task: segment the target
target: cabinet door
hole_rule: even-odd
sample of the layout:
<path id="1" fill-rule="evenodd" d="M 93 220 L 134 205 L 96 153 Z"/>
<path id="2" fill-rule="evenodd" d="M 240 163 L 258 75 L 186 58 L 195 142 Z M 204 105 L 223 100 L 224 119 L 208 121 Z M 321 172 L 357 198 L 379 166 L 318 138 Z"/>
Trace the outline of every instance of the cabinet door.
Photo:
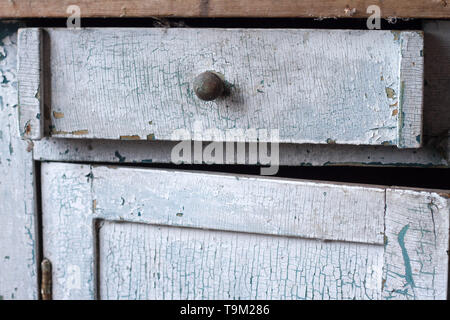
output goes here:
<path id="1" fill-rule="evenodd" d="M 44 255 L 53 263 L 53 295 L 55 299 L 352 299 L 445 299 L 447 289 L 449 206 L 448 195 L 436 192 L 407 190 L 295 180 L 167 170 L 96 166 L 62 163 L 43 163 L 42 168 L 43 239 Z"/>

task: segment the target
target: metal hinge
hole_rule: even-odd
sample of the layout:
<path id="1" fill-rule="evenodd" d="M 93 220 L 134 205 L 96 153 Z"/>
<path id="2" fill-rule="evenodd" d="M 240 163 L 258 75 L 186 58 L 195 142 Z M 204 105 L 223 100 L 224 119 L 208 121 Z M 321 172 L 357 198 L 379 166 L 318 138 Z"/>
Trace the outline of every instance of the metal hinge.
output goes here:
<path id="1" fill-rule="evenodd" d="M 45 258 L 41 263 L 41 296 L 42 300 L 52 300 L 52 266 L 50 260 L 49 260 Z"/>

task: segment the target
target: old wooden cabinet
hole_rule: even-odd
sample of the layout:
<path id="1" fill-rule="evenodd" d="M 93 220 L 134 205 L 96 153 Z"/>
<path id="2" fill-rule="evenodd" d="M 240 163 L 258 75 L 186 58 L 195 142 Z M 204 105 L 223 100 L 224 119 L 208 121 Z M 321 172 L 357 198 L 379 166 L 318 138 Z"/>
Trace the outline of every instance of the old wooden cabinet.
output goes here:
<path id="1" fill-rule="evenodd" d="M 448 83 L 450 51 L 449 24 L 429 22 L 422 31 L 378 31 L 346 30 L 162 28 L 134 29 L 82 29 L 26 28 L 12 33 L 2 47 L 7 54 L 6 65 L 1 63 L 5 92 L 2 96 L 8 115 L 2 125 L 11 129 L 1 155 L 9 154 L 13 161 L 0 161 L 2 179 L 9 174 L 7 165 L 13 165 L 19 193 L 0 184 L 5 196 L 11 195 L 12 204 L 1 204 L 0 228 L 23 231 L 15 236 L 0 234 L 0 296 L 7 298 L 38 298 L 39 261 L 45 257 L 53 263 L 53 299 L 444 299 L 448 296 L 449 190 L 417 190 L 387 186 L 362 185 L 140 167 L 143 163 L 171 163 L 171 151 L 179 140 L 239 142 L 248 147 L 252 142 L 279 142 L 279 164 L 289 166 L 343 164 L 371 165 L 448 166 Z M 192 81 L 199 73 L 212 70 L 222 75 L 229 94 L 211 102 L 201 101 L 194 95 Z M 278 129 L 277 136 L 227 135 L 231 130 Z M 17 207 L 21 218 L 4 215 Z M 254 164 L 247 153 L 241 163 Z M 24 275 L 18 285 L 18 273 Z"/>
<path id="2" fill-rule="evenodd" d="M 441 192 L 415 191 L 372 186 L 344 185 L 295 180 L 163 170 L 82 165 L 66 163 L 44 163 L 42 169 L 43 231 L 44 255 L 53 262 L 53 297 L 57 299 L 367 299 L 395 298 L 440 299 L 446 298 L 448 233 L 450 201 L 448 195 Z"/>

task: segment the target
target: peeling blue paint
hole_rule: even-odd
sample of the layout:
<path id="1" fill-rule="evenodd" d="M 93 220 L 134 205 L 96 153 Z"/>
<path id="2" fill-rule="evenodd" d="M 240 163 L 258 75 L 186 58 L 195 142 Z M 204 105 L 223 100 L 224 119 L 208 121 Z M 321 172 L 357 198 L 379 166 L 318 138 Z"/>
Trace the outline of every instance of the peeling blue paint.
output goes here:
<path id="1" fill-rule="evenodd" d="M 87 177 L 87 182 L 89 182 L 91 178 L 92 180 L 94 177 L 93 173 L 91 172 L 88 174 L 84 176 Z"/>
<path id="2" fill-rule="evenodd" d="M 14 23 L 15 24 L 9 23 L 1 23 L 0 21 L 0 46 L 3 45 L 3 39 L 9 36 L 10 36 L 14 35 L 17 31 L 18 28 L 23 26 L 22 24 Z"/>
<path id="3" fill-rule="evenodd" d="M 0 83 L 3 84 L 8 84 L 9 82 L 5 76 L 1 75 L 0 80 L 1 80 Z M 0 57 L 1 59 L 1 54 Z"/>
<path id="4" fill-rule="evenodd" d="M 405 279 L 408 285 L 409 284 L 413 289 L 415 286 L 412 275 L 412 270 L 410 260 L 405 244 L 405 235 L 409 228 L 409 224 L 404 226 L 401 230 L 398 235 L 398 241 L 401 248 L 405 269 Z"/>
<path id="5" fill-rule="evenodd" d="M 119 160 L 119 162 L 124 162 L 126 158 L 127 157 L 123 157 L 119 152 L 120 151 L 115 151 L 115 155 Z"/>

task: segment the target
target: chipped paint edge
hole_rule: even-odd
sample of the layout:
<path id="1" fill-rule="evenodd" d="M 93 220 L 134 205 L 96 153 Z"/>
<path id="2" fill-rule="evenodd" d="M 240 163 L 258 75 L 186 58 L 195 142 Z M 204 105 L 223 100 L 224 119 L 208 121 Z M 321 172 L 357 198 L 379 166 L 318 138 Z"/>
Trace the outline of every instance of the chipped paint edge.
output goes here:
<path id="1" fill-rule="evenodd" d="M 26 28 L 18 30 L 18 63 L 17 67 L 19 111 L 19 130 L 20 136 L 24 139 L 39 140 L 44 136 L 43 125 L 43 91 L 43 61 L 42 57 L 43 51 L 43 31 L 39 28 Z"/>
<path id="2" fill-rule="evenodd" d="M 424 78 L 424 35 L 423 31 L 413 31 L 409 32 L 400 32 L 401 52 L 400 73 L 399 104 L 397 136 L 397 146 L 400 148 L 421 148 L 423 139 L 423 100 Z"/>

